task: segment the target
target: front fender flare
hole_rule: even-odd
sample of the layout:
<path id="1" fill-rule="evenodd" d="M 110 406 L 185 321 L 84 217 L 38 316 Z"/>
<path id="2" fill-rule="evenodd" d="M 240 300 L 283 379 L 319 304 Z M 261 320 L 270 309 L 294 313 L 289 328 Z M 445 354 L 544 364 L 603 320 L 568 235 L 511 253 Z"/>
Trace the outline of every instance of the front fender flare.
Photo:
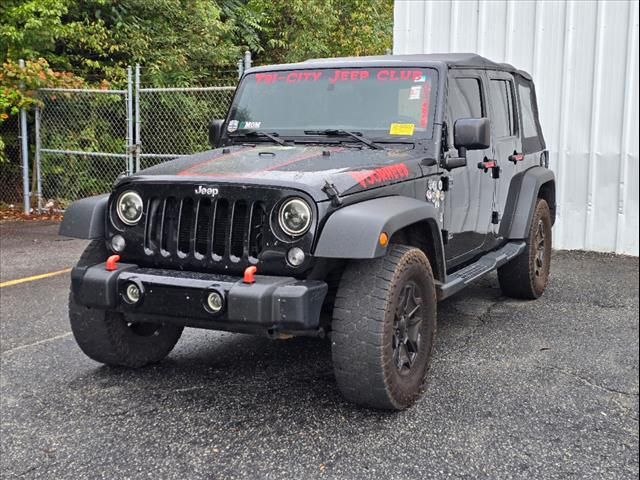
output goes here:
<path id="1" fill-rule="evenodd" d="M 387 247 L 379 244 L 380 233 L 385 232 L 391 239 L 392 235 L 405 227 L 426 220 L 435 225 L 440 250 L 443 246 L 437 220 L 438 211 L 432 204 L 412 198 L 399 196 L 393 196 L 374 199 L 346 206 L 336 211 L 329 217 L 321 231 L 314 253 L 315 257 L 351 259 L 367 259 L 380 257 L 385 255 Z"/>
<path id="2" fill-rule="evenodd" d="M 103 194 L 78 200 L 72 203 L 67 209 L 65 213 L 58 233 L 63 236 L 85 239 L 97 239 L 104 238 L 105 232 L 105 226 L 109 194 Z"/>

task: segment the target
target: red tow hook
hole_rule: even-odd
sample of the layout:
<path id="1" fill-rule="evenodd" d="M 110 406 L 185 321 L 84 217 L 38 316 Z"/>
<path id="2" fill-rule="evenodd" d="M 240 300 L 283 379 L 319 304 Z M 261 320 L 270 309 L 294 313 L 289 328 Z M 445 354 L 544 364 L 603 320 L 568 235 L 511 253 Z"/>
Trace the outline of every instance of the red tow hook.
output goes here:
<path id="1" fill-rule="evenodd" d="M 255 266 L 248 266 L 244 271 L 243 283 L 250 284 L 256 283 L 255 282 L 255 274 L 257 271 L 257 267 Z"/>
<path id="2" fill-rule="evenodd" d="M 121 259 L 120 255 L 112 255 L 107 258 L 105 265 L 105 269 L 108 271 L 115 271 L 117 268 L 117 262 Z"/>

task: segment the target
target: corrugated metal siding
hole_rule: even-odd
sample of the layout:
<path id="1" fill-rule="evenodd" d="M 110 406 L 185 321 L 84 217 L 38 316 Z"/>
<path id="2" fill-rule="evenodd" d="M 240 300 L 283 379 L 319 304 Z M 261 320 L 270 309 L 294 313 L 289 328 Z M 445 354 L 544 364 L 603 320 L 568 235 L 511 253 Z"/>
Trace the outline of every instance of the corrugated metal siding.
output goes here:
<path id="1" fill-rule="evenodd" d="M 596 250 L 638 255 L 639 246 L 638 233 L 638 161 L 638 103 L 638 2 L 605 0 L 581 1 L 487 1 L 481 0 L 441 1 L 395 0 L 394 53 L 476 52 L 498 62 L 507 62 L 532 74 L 537 88 L 541 120 L 551 159 L 558 181 L 558 222 L 554 232 L 556 248 Z"/>

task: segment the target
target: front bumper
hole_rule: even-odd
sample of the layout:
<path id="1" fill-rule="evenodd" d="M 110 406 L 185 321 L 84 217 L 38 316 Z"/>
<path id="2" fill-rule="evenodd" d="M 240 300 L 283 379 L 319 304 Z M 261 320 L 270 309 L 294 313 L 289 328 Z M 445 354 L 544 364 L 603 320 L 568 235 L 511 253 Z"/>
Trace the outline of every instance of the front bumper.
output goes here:
<path id="1" fill-rule="evenodd" d="M 73 268 L 71 275 L 74 298 L 77 303 L 93 308 L 116 311 L 131 315 L 132 320 L 143 318 L 147 321 L 167 321 L 187 326 L 242 332 L 272 334 L 291 332 L 306 332 L 317 331 L 320 327 L 320 313 L 328 288 L 326 282 L 314 280 L 298 280 L 292 277 L 255 276 L 255 283 L 249 284 L 243 283 L 242 279 L 234 276 L 182 271 L 142 268 L 133 264 L 117 263 L 117 269 L 109 272 L 102 263 L 94 266 Z M 207 296 L 212 290 L 217 292 L 224 298 L 224 307 L 219 313 L 212 313 L 205 307 Z M 127 303 L 122 294 L 129 283 L 135 283 L 143 294 L 136 304 Z"/>

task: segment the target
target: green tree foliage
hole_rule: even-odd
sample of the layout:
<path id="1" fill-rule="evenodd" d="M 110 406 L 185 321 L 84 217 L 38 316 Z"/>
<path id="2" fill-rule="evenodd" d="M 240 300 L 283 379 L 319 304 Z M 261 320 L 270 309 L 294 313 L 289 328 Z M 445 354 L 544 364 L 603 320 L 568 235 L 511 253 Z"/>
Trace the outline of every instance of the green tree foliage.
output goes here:
<path id="1" fill-rule="evenodd" d="M 123 80 L 126 66 L 139 62 L 153 72 L 152 81 L 159 83 L 184 84 L 198 82 L 206 79 L 210 70 L 216 65 L 233 63 L 243 47 L 236 45 L 235 18 L 222 18 L 223 9 L 215 1 L 193 0 L 86 0 L 81 2 L 73 0 L 3 0 L 0 27 L 0 51 L 9 59 L 40 57 L 46 58 L 54 69 L 68 70 L 86 78 L 99 78 L 117 82 Z"/>
<path id="2" fill-rule="evenodd" d="M 17 114 L 20 108 L 28 108 L 39 101 L 34 94 L 35 90 L 42 87 L 54 87 L 77 88 L 84 84 L 84 80 L 68 72 L 60 72 L 52 70 L 44 58 L 33 61 L 27 60 L 23 69 L 16 62 L 10 61 L 5 62 L 0 69 L 0 127 L 12 115 Z M 5 145 L 4 140 L 0 136 L 0 164 L 8 160 L 4 154 Z"/>
<path id="3" fill-rule="evenodd" d="M 393 0 L 281 0 L 270 1 L 258 0 L 249 0 L 248 8 L 260 17 L 260 27 L 256 32 L 259 38 L 258 45 L 254 50 L 260 63 L 272 63 L 293 62 L 316 57 L 355 56 L 383 54 L 392 47 Z"/>

